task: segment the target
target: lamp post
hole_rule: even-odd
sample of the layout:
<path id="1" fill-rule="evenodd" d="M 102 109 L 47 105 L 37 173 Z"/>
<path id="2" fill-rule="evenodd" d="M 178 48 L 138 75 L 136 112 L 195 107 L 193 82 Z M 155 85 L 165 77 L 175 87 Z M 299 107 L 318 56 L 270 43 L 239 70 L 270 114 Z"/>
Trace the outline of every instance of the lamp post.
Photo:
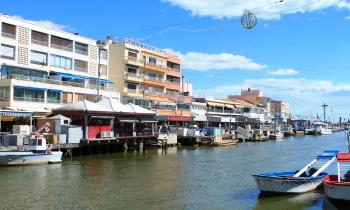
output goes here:
<path id="1" fill-rule="evenodd" d="M 98 48 L 98 72 L 97 89 L 96 102 L 100 101 L 99 100 L 100 92 L 100 83 L 101 71 L 100 73 L 101 67 L 101 53 L 102 49 L 106 46 L 106 43 L 99 40 L 96 43 L 96 44 Z"/>

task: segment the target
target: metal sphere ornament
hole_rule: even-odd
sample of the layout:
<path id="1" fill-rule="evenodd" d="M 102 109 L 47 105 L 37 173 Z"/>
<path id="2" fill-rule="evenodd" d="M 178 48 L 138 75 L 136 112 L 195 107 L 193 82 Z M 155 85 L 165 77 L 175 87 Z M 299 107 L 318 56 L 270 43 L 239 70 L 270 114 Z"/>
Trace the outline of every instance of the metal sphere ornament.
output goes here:
<path id="1" fill-rule="evenodd" d="M 248 10 L 245 10 L 241 18 L 241 25 L 246 29 L 251 29 L 255 27 L 257 23 L 257 18 L 253 12 Z"/>

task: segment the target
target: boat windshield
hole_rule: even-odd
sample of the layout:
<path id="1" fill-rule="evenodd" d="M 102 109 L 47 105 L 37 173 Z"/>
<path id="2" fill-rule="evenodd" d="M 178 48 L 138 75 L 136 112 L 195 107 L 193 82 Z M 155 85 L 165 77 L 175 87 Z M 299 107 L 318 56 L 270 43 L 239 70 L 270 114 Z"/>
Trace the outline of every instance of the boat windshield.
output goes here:
<path id="1" fill-rule="evenodd" d="M 40 139 L 30 139 L 29 142 L 29 146 L 38 146 L 36 145 L 41 146 L 42 146 L 42 140 Z"/>

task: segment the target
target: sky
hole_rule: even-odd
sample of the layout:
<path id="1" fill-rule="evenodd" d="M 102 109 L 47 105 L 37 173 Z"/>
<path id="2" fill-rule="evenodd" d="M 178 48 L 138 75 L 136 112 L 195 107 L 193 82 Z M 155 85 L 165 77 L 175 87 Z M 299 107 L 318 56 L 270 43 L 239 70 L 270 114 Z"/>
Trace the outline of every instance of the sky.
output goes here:
<path id="1" fill-rule="evenodd" d="M 350 0 L 236 0 L 133 0 L 123 1 L 106 0 L 102 1 L 92 0 L 0 0 L 1 13 L 19 17 L 70 32 L 76 32 L 93 39 L 103 39 L 107 36 L 134 38 L 164 49 L 179 56 L 182 61 L 182 70 L 187 81 L 193 84 L 195 96 L 214 98 L 225 98 L 229 95 L 238 95 L 243 88 L 263 89 L 265 95 L 273 99 L 289 101 L 292 114 L 307 117 L 322 115 L 321 105 L 326 102 L 329 106 L 327 109 L 328 119 L 337 120 L 340 116 L 346 119 L 350 118 L 350 47 Z M 245 10 L 251 10 L 257 17 L 257 26 L 248 30 L 241 27 L 240 19 Z"/>

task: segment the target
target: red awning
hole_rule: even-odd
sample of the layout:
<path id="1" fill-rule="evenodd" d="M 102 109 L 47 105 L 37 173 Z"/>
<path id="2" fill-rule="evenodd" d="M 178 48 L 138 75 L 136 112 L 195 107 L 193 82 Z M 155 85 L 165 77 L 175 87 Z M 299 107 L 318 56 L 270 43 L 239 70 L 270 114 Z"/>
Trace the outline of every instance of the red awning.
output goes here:
<path id="1" fill-rule="evenodd" d="M 350 162 L 350 153 L 338 153 L 337 156 L 337 162 Z"/>
<path id="2" fill-rule="evenodd" d="M 191 117 L 181 116 L 168 116 L 168 121 L 175 121 L 188 122 L 192 120 L 192 119 Z"/>

